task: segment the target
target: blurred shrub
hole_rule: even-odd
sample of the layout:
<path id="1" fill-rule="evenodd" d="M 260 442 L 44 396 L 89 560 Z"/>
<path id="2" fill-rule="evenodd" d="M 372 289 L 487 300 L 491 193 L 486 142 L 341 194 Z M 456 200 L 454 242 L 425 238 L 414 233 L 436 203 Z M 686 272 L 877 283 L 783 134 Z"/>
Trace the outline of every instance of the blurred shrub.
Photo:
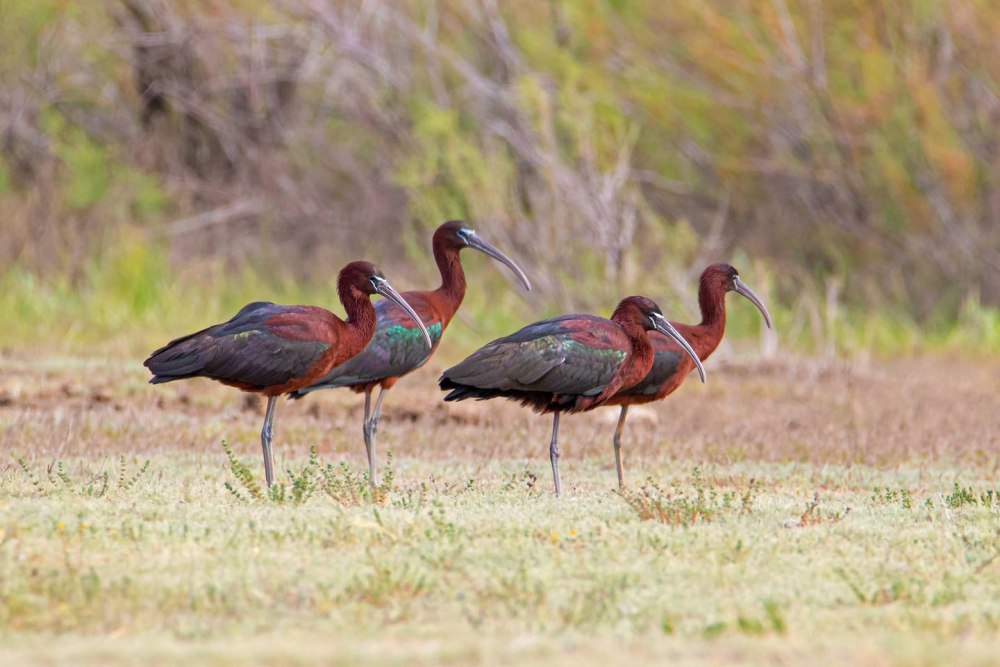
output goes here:
<path id="1" fill-rule="evenodd" d="M 623 293 L 649 292 L 683 320 L 694 317 L 694 279 L 706 263 L 733 258 L 755 287 L 763 285 L 781 320 L 783 339 L 808 340 L 818 349 L 912 346 L 924 337 L 996 341 L 1000 285 L 1000 104 L 994 82 L 1000 79 L 1000 6 L 966 0 L 901 3 L 706 3 L 696 0 L 408 1 L 393 3 L 268 1 L 123 0 L 96 5 L 70 0 L 0 1 L 0 267 L 24 299 L 68 298 L 100 293 L 134 314 L 165 307 L 179 275 L 212 276 L 229 295 L 250 286 L 294 297 L 325 286 L 344 260 L 365 255 L 380 261 L 401 284 L 434 281 L 426 236 L 443 219 L 464 217 L 527 265 L 546 309 L 607 309 Z M 734 312 L 736 331 L 756 331 L 757 323 Z M 538 305 L 507 310 L 507 316 L 537 315 Z M 81 317 L 110 318 L 105 311 L 82 310 Z"/>

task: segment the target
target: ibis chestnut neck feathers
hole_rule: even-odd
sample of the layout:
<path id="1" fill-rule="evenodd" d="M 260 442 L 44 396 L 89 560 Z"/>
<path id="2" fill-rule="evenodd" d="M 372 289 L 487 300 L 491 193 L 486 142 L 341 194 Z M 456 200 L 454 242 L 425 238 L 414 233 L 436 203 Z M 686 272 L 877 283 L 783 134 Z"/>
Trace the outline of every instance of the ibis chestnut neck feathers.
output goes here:
<path id="1" fill-rule="evenodd" d="M 345 323 L 356 337 L 365 341 L 370 340 L 374 333 L 376 324 L 376 313 L 369 296 L 375 292 L 371 284 L 370 276 L 379 274 L 378 270 L 371 262 L 357 261 L 349 264 L 342 269 L 338 275 L 337 288 L 338 296 L 345 310 L 347 316 Z"/>
<path id="2" fill-rule="evenodd" d="M 698 326 L 677 325 L 684 335 L 692 344 L 700 359 L 704 360 L 717 348 L 725 332 L 726 320 L 726 294 L 730 291 L 735 291 L 750 300 L 761 313 L 767 326 L 771 327 L 771 318 L 765 306 L 756 295 L 739 279 L 739 275 L 735 268 L 727 264 L 715 264 L 706 268 L 701 275 L 698 296 L 702 319 Z"/>
<path id="3" fill-rule="evenodd" d="M 337 289 L 339 297 L 345 309 L 348 318 L 343 323 L 363 348 L 375 333 L 377 319 L 376 312 L 370 300 L 371 295 L 378 294 L 395 303 L 415 322 L 423 337 L 428 349 L 433 346 L 431 339 L 420 317 L 398 292 L 392 288 L 379 269 L 369 262 L 360 261 L 348 264 L 338 275 Z"/>
<path id="4" fill-rule="evenodd" d="M 655 306 L 652 301 L 644 297 L 625 297 L 620 301 L 610 319 L 622 328 L 629 340 L 631 349 L 625 361 L 594 401 L 595 404 L 600 404 L 622 389 L 638 382 L 647 374 L 653 363 L 654 351 L 648 337 L 647 332 L 651 327 L 649 318 L 645 311 Z"/>
<path id="5" fill-rule="evenodd" d="M 688 340 L 688 333 L 683 333 L 673 324 L 667 321 L 659 307 L 651 299 L 636 296 L 623 299 L 611 319 L 620 324 L 632 341 L 633 349 L 641 350 L 648 345 L 650 360 L 654 358 L 655 352 L 646 332 L 654 330 L 662 334 L 679 346 L 696 367 L 703 383 L 706 379 L 706 373 L 696 350 Z"/>
<path id="6" fill-rule="evenodd" d="M 453 220 L 445 223 L 436 230 L 432 243 L 434 257 L 441 275 L 442 282 L 437 291 L 439 297 L 450 309 L 451 316 L 456 311 L 465 295 L 466 279 L 459 255 L 463 248 L 470 248 L 484 254 L 509 268 L 526 290 L 530 291 L 531 287 L 530 282 L 520 267 L 509 257 L 460 221 Z"/>
<path id="7" fill-rule="evenodd" d="M 466 292 L 466 279 L 459 255 L 460 248 L 451 243 L 441 235 L 435 234 L 433 242 L 433 254 L 441 276 L 441 284 L 436 291 L 441 295 L 453 314 L 461 304 Z"/>
<path id="8" fill-rule="evenodd" d="M 729 265 L 712 265 L 703 272 L 700 279 L 698 297 L 702 319 L 700 326 L 723 332 L 725 328 L 726 316 L 725 300 L 727 289 L 726 285 L 727 279 L 723 268 Z"/>
<path id="9" fill-rule="evenodd" d="M 623 388 L 636 384 L 648 373 L 653 364 L 655 352 L 647 334 L 648 331 L 656 330 L 671 339 L 684 350 L 696 366 L 703 381 L 705 380 L 705 372 L 694 350 L 677 329 L 665 319 L 660 308 L 649 298 L 638 296 L 623 298 L 610 319 L 621 326 L 630 341 L 631 351 L 612 379 L 595 399 L 594 404 L 599 404 L 607 400 Z"/>

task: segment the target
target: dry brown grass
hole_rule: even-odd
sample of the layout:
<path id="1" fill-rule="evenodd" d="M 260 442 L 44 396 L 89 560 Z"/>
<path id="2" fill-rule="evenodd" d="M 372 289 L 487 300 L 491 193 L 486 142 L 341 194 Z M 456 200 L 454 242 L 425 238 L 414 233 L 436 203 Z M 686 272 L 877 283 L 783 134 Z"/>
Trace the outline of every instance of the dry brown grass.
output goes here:
<path id="1" fill-rule="evenodd" d="M 689 382 L 672 396 L 630 416 L 623 445 L 633 474 L 646 462 L 673 460 L 722 464 L 750 461 L 888 466 L 936 463 L 995 470 L 1000 449 L 1000 360 L 928 356 L 858 365 L 799 360 L 781 364 L 710 363 L 708 385 Z M 0 357 L 0 422 L 5 449 L 40 458 L 112 455 L 122 453 L 150 454 L 166 450 L 212 450 L 226 437 L 237 451 L 257 451 L 262 407 L 255 398 L 201 379 L 154 388 L 145 383 L 146 375 L 139 363 L 48 359 L 41 368 L 33 357 Z M 496 459 L 544 459 L 550 421 L 507 402 L 444 404 L 434 383 L 444 363 L 433 359 L 429 367 L 401 382 L 387 395 L 379 437 L 381 452 L 391 449 L 400 457 L 483 464 Z M 278 455 L 303 458 L 314 444 L 322 455 L 343 454 L 362 463 L 361 397 L 344 390 L 318 393 L 298 402 L 281 402 L 276 419 L 276 444 Z M 605 459 L 610 470 L 614 408 L 564 419 L 561 431 L 565 461 L 589 457 Z"/>

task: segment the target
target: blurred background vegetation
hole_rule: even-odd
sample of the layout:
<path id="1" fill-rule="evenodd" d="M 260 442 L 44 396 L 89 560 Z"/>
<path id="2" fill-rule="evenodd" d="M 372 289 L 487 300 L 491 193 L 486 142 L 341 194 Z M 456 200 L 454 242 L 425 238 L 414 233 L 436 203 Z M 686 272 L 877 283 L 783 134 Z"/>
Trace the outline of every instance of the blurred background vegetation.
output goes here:
<path id="1" fill-rule="evenodd" d="M 545 314 L 573 308 L 607 314 L 621 295 L 646 292 L 676 320 L 696 321 L 696 278 L 706 263 L 731 260 L 772 306 L 780 336 L 764 345 L 830 354 L 889 353 L 939 346 L 1000 351 L 1000 95 L 1000 4 L 983 0 L 790 0 L 705 2 L 698 0 L 407 0 L 396 2 L 309 0 L 0 0 L 0 347 L 138 355 L 174 336 L 225 318 L 250 299 L 337 305 L 331 282 L 342 263 L 355 258 L 374 259 L 401 290 L 436 285 L 428 233 L 445 219 L 463 218 L 523 264 L 538 288 L 526 299 L 486 260 L 467 258 L 471 288 L 455 334 L 469 347 Z M 730 308 L 734 339 L 756 337 L 760 320 L 750 306 Z"/>

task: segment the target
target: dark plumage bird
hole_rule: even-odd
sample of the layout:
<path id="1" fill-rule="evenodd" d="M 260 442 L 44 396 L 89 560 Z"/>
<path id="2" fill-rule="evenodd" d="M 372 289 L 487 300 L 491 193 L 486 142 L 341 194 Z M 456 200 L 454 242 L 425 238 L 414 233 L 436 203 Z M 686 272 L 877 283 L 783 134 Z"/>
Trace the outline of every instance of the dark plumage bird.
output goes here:
<path id="1" fill-rule="evenodd" d="M 697 354 L 697 358 L 704 361 L 713 353 L 723 338 L 726 318 L 725 299 L 726 293 L 731 291 L 743 295 L 759 309 L 768 327 L 772 326 L 771 318 L 765 306 L 753 291 L 742 282 L 736 269 L 729 264 L 715 264 L 706 268 L 701 275 L 699 289 L 699 303 L 703 321 L 697 325 L 671 323 L 691 345 Z M 624 388 L 608 400 L 604 405 L 621 405 L 621 411 L 613 439 L 619 488 L 624 488 L 624 476 L 620 440 L 629 406 L 657 401 L 672 393 L 682 384 L 694 366 L 692 359 L 671 338 L 651 331 L 649 335 L 654 351 L 654 360 L 651 368 L 644 378 L 630 387 Z"/>
<path id="2" fill-rule="evenodd" d="M 441 275 L 441 285 L 433 291 L 409 291 L 401 294 L 420 316 L 433 341 L 432 349 L 428 349 L 420 342 L 418 332 L 411 319 L 399 308 L 388 302 L 381 302 L 375 306 L 377 321 L 375 334 L 362 352 L 332 369 L 321 379 L 292 393 L 291 398 L 300 398 L 313 391 L 347 386 L 356 392 L 365 394 L 365 412 L 363 433 L 370 470 L 370 484 L 377 485 L 376 446 L 375 442 L 382 402 L 386 392 L 402 377 L 421 367 L 437 349 L 442 335 L 462 302 L 466 289 L 466 281 L 459 254 L 464 247 L 478 250 L 509 267 L 528 291 L 532 287 L 520 267 L 461 221 L 450 221 L 441 225 L 434 233 L 432 243 L 433 254 Z M 377 385 L 380 389 L 373 412 L 371 408 L 371 393 Z"/>
<path id="3" fill-rule="evenodd" d="M 664 317 L 658 306 L 647 297 L 633 296 L 621 300 L 610 319 L 584 314 L 560 316 L 532 324 L 508 336 L 496 340 L 481 348 L 457 365 L 445 371 L 439 383 L 442 390 L 451 390 L 444 400 L 453 401 L 474 398 L 480 400 L 502 397 L 516 400 L 540 413 L 553 413 L 553 426 L 549 449 L 556 495 L 560 494 L 558 431 L 560 413 L 590 410 L 603 404 L 614 395 L 645 377 L 653 363 L 653 349 L 647 332 L 658 331 L 673 340 L 687 352 L 704 377 L 703 369 L 694 351 Z"/>
<path id="4" fill-rule="evenodd" d="M 256 302 L 246 305 L 229 321 L 174 340 L 151 354 L 144 364 L 153 374 L 152 385 L 192 377 L 206 377 L 248 392 L 263 394 L 268 398 L 261 438 L 267 485 L 273 485 L 272 428 L 276 398 L 282 394 L 307 386 L 363 349 L 375 332 L 376 314 L 369 296 L 379 293 L 403 309 L 413 321 L 418 333 L 417 344 L 430 348 L 431 340 L 418 315 L 389 284 L 381 272 L 371 263 L 362 261 L 349 263 L 339 274 L 337 284 L 338 295 L 348 317 L 343 321 L 328 310 L 312 306 L 284 306 L 266 302 Z"/>

